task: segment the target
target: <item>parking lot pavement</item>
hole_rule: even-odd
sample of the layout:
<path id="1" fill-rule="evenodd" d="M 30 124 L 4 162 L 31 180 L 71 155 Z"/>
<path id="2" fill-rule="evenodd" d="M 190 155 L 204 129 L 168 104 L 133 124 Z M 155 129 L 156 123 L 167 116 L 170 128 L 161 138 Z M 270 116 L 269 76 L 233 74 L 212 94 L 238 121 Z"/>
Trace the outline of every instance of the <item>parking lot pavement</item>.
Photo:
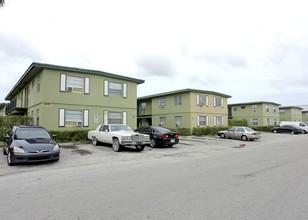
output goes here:
<path id="1" fill-rule="evenodd" d="M 104 145 L 94 146 L 91 144 L 60 144 L 61 148 L 60 162 L 32 164 L 23 164 L 11 167 L 6 164 L 6 156 L 1 153 L 0 162 L 0 176 L 6 175 L 11 172 L 25 172 L 38 169 L 59 169 L 80 166 L 97 164 L 110 167 L 120 164 L 135 163 L 141 163 L 139 164 L 149 163 L 178 162 L 193 157 L 208 157 L 214 154 L 231 151 L 235 151 L 237 152 L 245 150 L 253 151 L 257 147 L 261 147 L 265 144 L 284 142 L 285 140 L 289 140 L 301 138 L 308 139 L 308 134 L 295 135 L 285 134 L 261 133 L 261 139 L 253 141 L 246 141 L 227 139 L 222 139 L 217 136 L 207 136 L 195 137 L 197 136 L 180 137 L 180 143 L 170 148 L 161 147 L 155 148 L 146 147 L 144 151 L 139 152 L 132 148 L 124 148 L 122 152 L 113 152 L 111 145 Z"/>

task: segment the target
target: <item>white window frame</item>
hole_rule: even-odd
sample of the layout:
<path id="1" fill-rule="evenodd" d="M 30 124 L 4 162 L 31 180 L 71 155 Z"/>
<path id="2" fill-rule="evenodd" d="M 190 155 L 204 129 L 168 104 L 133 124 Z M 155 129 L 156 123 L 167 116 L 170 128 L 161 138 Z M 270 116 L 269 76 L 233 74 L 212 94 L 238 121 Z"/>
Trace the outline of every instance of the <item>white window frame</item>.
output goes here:
<path id="1" fill-rule="evenodd" d="M 197 124 L 198 128 L 200 126 L 208 126 L 208 116 L 206 116 L 200 115 L 202 116 L 197 116 Z M 201 120 L 199 119 L 204 118 L 205 120 L 205 124 L 204 125 L 200 125 Z"/>
<path id="2" fill-rule="evenodd" d="M 223 116 L 214 116 L 214 126 L 223 126 L 224 124 L 224 120 Z M 218 124 L 217 121 L 218 118 L 221 118 L 221 124 Z"/>
<path id="3" fill-rule="evenodd" d="M 224 106 L 224 101 L 222 97 L 214 97 L 214 107 L 219 107 L 223 108 Z M 220 102 L 217 101 L 220 100 Z"/>
<path id="4" fill-rule="evenodd" d="M 204 106 L 202 105 L 208 106 L 208 96 L 204 95 L 197 95 L 196 98 L 196 102 L 197 106 Z"/>

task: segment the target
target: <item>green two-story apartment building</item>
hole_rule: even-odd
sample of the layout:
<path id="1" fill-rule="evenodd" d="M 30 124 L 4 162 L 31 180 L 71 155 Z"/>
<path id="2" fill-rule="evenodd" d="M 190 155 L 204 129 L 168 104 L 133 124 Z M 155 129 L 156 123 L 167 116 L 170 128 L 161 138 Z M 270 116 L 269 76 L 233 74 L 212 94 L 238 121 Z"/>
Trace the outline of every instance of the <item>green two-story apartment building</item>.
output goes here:
<path id="1" fill-rule="evenodd" d="M 144 80 L 127 77 L 100 71 L 68 67 L 39 63 L 32 63 L 16 84 L 8 94 L 5 99 L 11 102 L 6 107 L 6 115 L 12 115 L 16 114 L 29 116 L 33 118 L 33 124 L 43 126 L 50 130 L 57 130 L 82 128 L 93 129 L 98 125 L 104 123 L 117 123 L 126 124 L 136 129 L 137 101 L 137 85 L 143 83 Z"/>
<path id="2" fill-rule="evenodd" d="M 304 109 L 298 106 L 283 106 L 279 108 L 279 111 L 280 121 L 302 121 L 302 112 L 300 112 Z"/>
<path id="3" fill-rule="evenodd" d="M 279 123 L 279 106 L 281 105 L 273 102 L 261 101 L 257 101 L 259 102 L 252 102 L 240 103 L 230 104 L 228 105 L 229 113 L 229 118 L 238 119 L 240 120 L 243 119 L 247 120 L 248 124 L 248 126 L 259 126 L 274 125 L 278 125 Z"/>
<path id="4" fill-rule="evenodd" d="M 184 90 L 179 90 L 156 94 L 148 96 L 140 97 L 137 99 L 138 111 L 138 127 L 147 125 L 160 126 L 171 128 L 180 127 L 192 129 L 193 127 L 208 126 L 226 126 L 228 123 L 228 116 L 227 101 L 231 96 L 217 92 L 192 89 L 182 89 Z"/>

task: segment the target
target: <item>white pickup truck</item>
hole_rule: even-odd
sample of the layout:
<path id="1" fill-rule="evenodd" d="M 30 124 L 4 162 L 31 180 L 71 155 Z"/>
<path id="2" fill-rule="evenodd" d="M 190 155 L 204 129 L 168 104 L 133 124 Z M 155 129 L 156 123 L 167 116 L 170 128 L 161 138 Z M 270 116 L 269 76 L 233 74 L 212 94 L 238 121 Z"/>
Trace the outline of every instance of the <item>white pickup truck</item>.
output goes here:
<path id="1" fill-rule="evenodd" d="M 100 125 L 94 130 L 89 131 L 88 134 L 88 139 L 90 139 L 91 140 L 93 145 L 98 145 L 99 142 L 103 143 L 112 144 L 112 146 L 113 150 L 117 152 L 120 151 L 122 146 L 135 146 L 138 151 L 140 151 L 144 150 L 145 146 L 150 144 L 151 143 L 149 135 L 145 134 L 138 133 L 133 131 L 129 126 L 121 124 L 107 124 L 105 125 Z"/>

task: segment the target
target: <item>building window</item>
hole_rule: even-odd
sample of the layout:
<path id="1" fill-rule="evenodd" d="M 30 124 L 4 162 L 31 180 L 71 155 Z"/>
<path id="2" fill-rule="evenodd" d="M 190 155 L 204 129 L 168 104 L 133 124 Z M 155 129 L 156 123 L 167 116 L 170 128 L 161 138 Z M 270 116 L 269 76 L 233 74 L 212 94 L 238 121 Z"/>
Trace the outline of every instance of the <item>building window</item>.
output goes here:
<path id="1" fill-rule="evenodd" d="M 279 114 L 285 114 L 285 109 L 279 109 Z"/>
<path id="2" fill-rule="evenodd" d="M 127 83 L 122 83 L 110 82 L 106 80 L 104 82 L 104 95 L 107 96 L 114 96 L 121 97 L 121 96 L 125 98 L 127 97 Z"/>
<path id="3" fill-rule="evenodd" d="M 174 96 L 174 104 L 177 105 L 182 105 L 182 97 L 180 96 Z"/>
<path id="4" fill-rule="evenodd" d="M 139 104 L 139 112 L 140 114 L 144 114 L 145 113 L 146 105 L 148 103 L 145 102 L 143 102 Z"/>
<path id="5" fill-rule="evenodd" d="M 31 83 L 31 87 L 33 90 L 33 88 L 35 84 L 35 79 L 33 79 Z"/>
<path id="6" fill-rule="evenodd" d="M 59 109 L 59 127 L 71 126 L 78 126 L 76 127 L 82 126 L 87 127 L 88 125 L 89 110 L 71 110 Z"/>
<path id="7" fill-rule="evenodd" d="M 235 107 L 234 106 L 233 111 L 237 111 L 237 108 Z"/>
<path id="8" fill-rule="evenodd" d="M 252 108 L 252 110 L 253 112 L 257 112 L 258 106 L 257 105 L 253 105 Z"/>
<path id="9" fill-rule="evenodd" d="M 258 124 L 258 119 L 257 118 L 253 118 L 252 120 L 252 124 L 253 126 L 257 126 Z"/>
<path id="10" fill-rule="evenodd" d="M 197 95 L 197 105 L 201 106 L 205 105 L 208 106 L 208 96 L 202 95 Z"/>
<path id="11" fill-rule="evenodd" d="M 270 110 L 269 105 L 265 105 L 265 112 L 270 112 Z"/>
<path id="12" fill-rule="evenodd" d="M 122 124 L 123 120 L 122 119 L 122 112 L 108 112 L 108 124 Z"/>
<path id="13" fill-rule="evenodd" d="M 266 125 L 271 125 L 271 121 L 268 117 L 266 120 Z"/>
<path id="14" fill-rule="evenodd" d="M 245 106 L 241 106 L 241 109 L 245 109 L 247 107 Z"/>
<path id="15" fill-rule="evenodd" d="M 164 126 L 166 122 L 166 117 L 160 117 L 159 124 L 160 126 Z"/>
<path id="16" fill-rule="evenodd" d="M 214 126 L 222 126 L 223 124 L 223 117 L 219 116 L 214 116 Z"/>
<path id="17" fill-rule="evenodd" d="M 70 126 L 81 126 L 83 123 L 83 115 L 81 110 L 66 110 L 65 113 L 65 125 Z"/>
<path id="18" fill-rule="evenodd" d="M 273 119 L 273 125 L 276 125 L 274 126 L 278 125 L 277 120 L 278 119 Z"/>
<path id="19" fill-rule="evenodd" d="M 208 116 L 198 116 L 197 119 L 197 126 L 208 126 Z"/>
<path id="20" fill-rule="evenodd" d="M 277 111 L 277 110 L 276 106 L 273 106 L 273 112 L 276 113 Z"/>
<path id="21" fill-rule="evenodd" d="M 120 83 L 116 83 L 110 82 L 109 85 L 109 96 L 116 96 L 121 97 L 122 95 L 122 84 Z"/>
<path id="22" fill-rule="evenodd" d="M 70 76 L 65 74 L 61 74 L 60 77 L 60 91 L 65 92 L 82 93 L 89 94 L 90 90 L 89 85 L 90 82 L 88 77 L 82 77 Z"/>
<path id="23" fill-rule="evenodd" d="M 160 98 L 159 103 L 160 107 L 162 108 L 166 106 L 166 99 L 167 98 L 164 97 Z"/>
<path id="24" fill-rule="evenodd" d="M 181 125 L 182 121 L 182 116 L 175 116 L 175 124 L 177 127 Z"/>
<path id="25" fill-rule="evenodd" d="M 214 97 L 214 107 L 223 107 L 223 99 L 219 97 Z"/>

